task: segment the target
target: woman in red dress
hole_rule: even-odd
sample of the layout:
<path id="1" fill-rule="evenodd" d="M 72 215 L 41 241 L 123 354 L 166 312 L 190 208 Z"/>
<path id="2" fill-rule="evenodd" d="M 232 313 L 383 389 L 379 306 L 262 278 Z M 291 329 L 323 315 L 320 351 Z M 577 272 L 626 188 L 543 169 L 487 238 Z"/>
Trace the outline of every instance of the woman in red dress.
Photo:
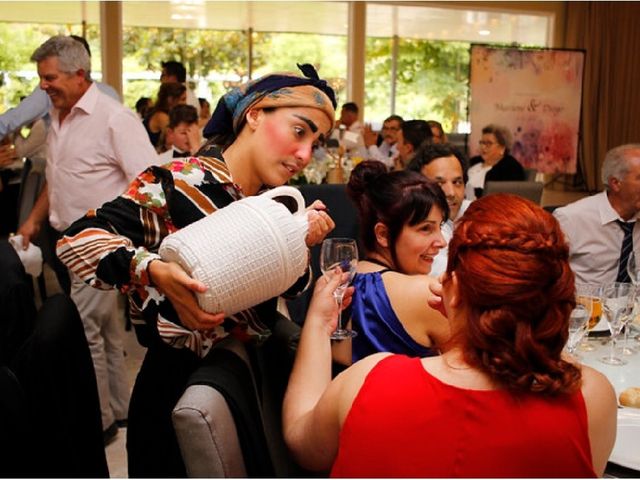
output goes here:
<path id="1" fill-rule="evenodd" d="M 615 441 L 617 405 L 614 390 L 603 375 L 564 356 L 562 351 L 568 335 L 568 317 L 575 304 L 574 276 L 568 264 L 568 248 L 557 221 L 540 207 L 525 199 L 510 195 L 492 195 L 474 202 L 463 216 L 450 242 L 448 267 L 430 303 L 440 303 L 451 325 L 452 336 L 442 355 L 423 359 L 380 353 L 362 359 L 331 382 L 331 354 L 329 336 L 335 325 L 337 309 L 330 295 L 339 282 L 337 273 L 319 281 L 304 327 L 284 406 L 285 439 L 301 464 L 309 469 L 328 470 L 336 477 L 588 477 L 601 476 Z"/>

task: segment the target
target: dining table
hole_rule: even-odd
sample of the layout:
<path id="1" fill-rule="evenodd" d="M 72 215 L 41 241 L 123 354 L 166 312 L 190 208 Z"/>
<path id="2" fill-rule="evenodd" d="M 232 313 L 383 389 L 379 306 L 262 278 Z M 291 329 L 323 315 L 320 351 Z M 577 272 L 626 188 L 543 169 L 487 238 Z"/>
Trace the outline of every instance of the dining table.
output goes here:
<path id="1" fill-rule="evenodd" d="M 623 391 L 631 387 L 640 388 L 640 343 L 630 335 L 628 343 L 636 352 L 630 355 L 623 355 L 620 347 L 617 355 L 626 360 L 626 365 L 610 365 L 602 362 L 601 358 L 610 355 L 610 337 L 589 337 L 588 344 L 595 348 L 589 351 L 578 350 L 579 358 L 582 363 L 597 370 L 606 376 L 614 388 L 618 400 Z M 636 408 L 619 405 L 616 442 L 608 462 L 636 471 L 635 477 L 640 477 L 640 408 Z M 622 342 L 618 342 L 621 348 Z"/>

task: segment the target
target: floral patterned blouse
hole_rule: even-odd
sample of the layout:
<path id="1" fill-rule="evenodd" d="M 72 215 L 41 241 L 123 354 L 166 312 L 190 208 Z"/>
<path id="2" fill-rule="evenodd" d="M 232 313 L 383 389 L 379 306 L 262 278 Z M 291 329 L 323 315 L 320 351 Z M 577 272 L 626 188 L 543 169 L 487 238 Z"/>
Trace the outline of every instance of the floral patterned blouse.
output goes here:
<path id="1" fill-rule="evenodd" d="M 274 316 L 277 298 L 229 317 L 213 331 L 192 331 L 183 326 L 169 300 L 150 283 L 147 267 L 151 261 L 160 258 L 157 252 L 162 240 L 169 234 L 222 208 L 243 197 L 240 187 L 233 182 L 229 171 L 223 160 L 211 157 L 192 157 L 173 161 L 161 167 L 152 166 L 138 176 L 123 195 L 95 210 L 91 210 L 67 229 L 58 243 L 57 253 L 62 262 L 85 282 L 99 289 L 117 288 L 129 296 L 130 314 L 139 342 L 150 348 L 155 341 L 162 341 L 177 348 L 188 348 L 201 357 L 207 354 L 213 344 L 230 334 L 245 340 L 264 337 L 269 334 L 268 321 Z M 308 270 L 283 296 L 291 297 L 301 292 L 307 287 L 309 276 Z"/>

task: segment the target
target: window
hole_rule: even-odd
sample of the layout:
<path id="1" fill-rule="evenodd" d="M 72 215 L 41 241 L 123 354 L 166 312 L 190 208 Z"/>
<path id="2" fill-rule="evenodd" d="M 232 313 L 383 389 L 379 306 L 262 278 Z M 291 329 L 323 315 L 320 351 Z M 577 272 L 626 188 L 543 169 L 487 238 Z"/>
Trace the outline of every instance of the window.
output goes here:
<path id="1" fill-rule="evenodd" d="M 545 14 L 529 15 L 451 8 L 436 8 L 420 6 L 398 6 L 367 3 L 367 26 L 365 80 L 365 108 L 368 120 L 379 126 L 390 113 L 396 113 L 408 119 L 416 118 L 439 120 L 447 131 L 459 132 L 468 130 L 467 117 L 469 54 L 470 43 L 516 43 L 532 46 L 545 46 L 550 35 L 551 17 Z"/>
<path id="2" fill-rule="evenodd" d="M 21 97 L 29 95 L 38 84 L 37 69 L 35 63 L 30 61 L 31 55 L 41 44 L 53 35 L 68 35 L 72 34 L 82 36 L 83 30 L 81 23 L 71 24 L 44 24 L 0 22 L 0 45 L 11 45 L 11 48 L 0 48 L 0 113 L 17 105 Z M 100 70 L 101 66 L 100 43 L 98 28 L 96 24 L 87 24 L 85 30 L 86 35 L 92 54 L 92 77 L 99 81 L 102 76 Z"/>

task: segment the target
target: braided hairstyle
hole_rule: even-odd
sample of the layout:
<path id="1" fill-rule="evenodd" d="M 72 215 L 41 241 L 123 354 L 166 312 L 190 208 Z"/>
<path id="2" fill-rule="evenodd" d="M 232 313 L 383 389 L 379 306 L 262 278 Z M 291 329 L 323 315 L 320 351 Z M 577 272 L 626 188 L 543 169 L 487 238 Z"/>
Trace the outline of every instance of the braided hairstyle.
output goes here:
<path id="1" fill-rule="evenodd" d="M 531 201 L 509 194 L 495 194 L 477 200 L 471 204 L 457 226 L 449 246 L 447 280 L 454 271 L 457 277 L 461 299 L 470 311 L 466 325 L 453 341 L 460 342 L 466 361 L 471 365 L 485 372 L 495 381 L 509 390 L 554 395 L 573 391 L 579 387 L 581 375 L 577 367 L 561 358 L 561 353 L 568 336 L 568 318 L 575 305 L 574 276 L 568 261 L 568 247 L 557 220 L 550 214 Z"/>
<path id="2" fill-rule="evenodd" d="M 383 163 L 376 161 L 363 161 L 355 167 L 351 174 L 347 187 L 347 193 L 357 208 L 360 221 L 360 231 L 362 243 L 367 252 L 374 252 L 379 249 L 375 233 L 375 225 L 380 222 L 387 226 L 389 249 L 394 266 L 398 265 L 395 244 L 405 225 L 414 226 L 425 220 L 434 206 L 441 210 L 444 220 L 448 218 L 449 208 L 444 194 L 439 186 L 419 173 L 406 170 L 401 171 L 387 172 L 387 168 Z"/>

